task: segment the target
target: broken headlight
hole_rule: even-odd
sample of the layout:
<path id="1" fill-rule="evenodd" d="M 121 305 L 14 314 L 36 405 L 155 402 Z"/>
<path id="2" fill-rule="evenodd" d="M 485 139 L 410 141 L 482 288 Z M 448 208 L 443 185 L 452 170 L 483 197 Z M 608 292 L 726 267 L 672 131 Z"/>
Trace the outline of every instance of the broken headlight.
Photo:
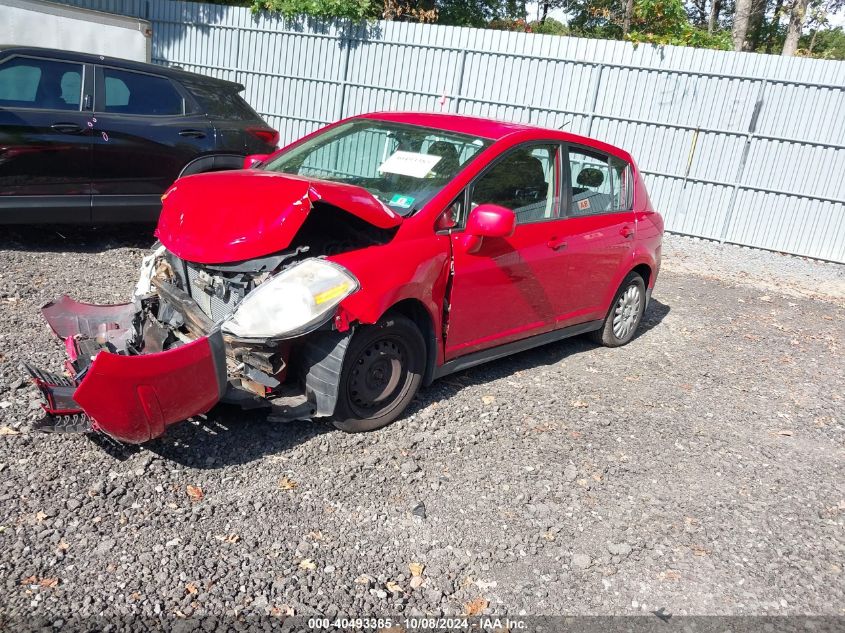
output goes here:
<path id="1" fill-rule="evenodd" d="M 244 298 L 234 313 L 222 326 L 223 331 L 241 338 L 260 338 L 291 337 L 305 333 L 317 327 L 329 319 L 340 302 L 359 288 L 358 280 L 343 267 L 322 259 L 308 259 L 287 269 L 264 282 Z"/>

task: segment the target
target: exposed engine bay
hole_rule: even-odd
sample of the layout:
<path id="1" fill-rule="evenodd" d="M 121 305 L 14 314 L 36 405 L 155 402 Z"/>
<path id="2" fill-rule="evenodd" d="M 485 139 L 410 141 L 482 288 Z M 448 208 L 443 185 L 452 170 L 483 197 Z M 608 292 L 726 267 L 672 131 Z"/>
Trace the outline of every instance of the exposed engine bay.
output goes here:
<path id="1" fill-rule="evenodd" d="M 160 244 L 142 262 L 140 277 L 131 303 L 114 306 L 95 306 L 78 303 L 66 297 L 46 305 L 42 312 L 55 333 L 64 340 L 69 358 L 66 367 L 69 378 L 30 367 L 29 371 L 45 397 L 47 414 L 38 427 L 50 431 L 102 430 L 119 440 L 139 443 L 162 434 L 166 426 L 208 409 L 219 400 L 247 408 L 268 407 L 272 418 L 280 420 L 305 419 L 333 414 L 344 353 L 355 327 L 337 315 L 339 302 L 360 288 L 356 277 L 324 257 L 389 242 L 396 230 L 379 228 L 330 205 L 317 201 L 287 249 L 238 263 L 204 264 L 183 260 Z M 122 398 L 122 414 L 114 416 L 112 405 Z"/>

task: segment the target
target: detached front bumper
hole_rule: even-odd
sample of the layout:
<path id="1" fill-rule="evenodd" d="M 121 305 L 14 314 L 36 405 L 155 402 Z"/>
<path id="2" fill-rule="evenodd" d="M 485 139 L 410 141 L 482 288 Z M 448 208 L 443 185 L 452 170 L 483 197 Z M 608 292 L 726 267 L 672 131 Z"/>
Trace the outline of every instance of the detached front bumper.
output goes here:
<path id="1" fill-rule="evenodd" d="M 42 312 L 55 334 L 64 340 L 69 359 L 67 367 L 70 378 L 30 368 L 30 373 L 48 402 L 43 406 L 47 415 L 40 425 L 41 429 L 62 431 L 99 430 L 123 442 L 142 443 L 165 434 L 167 426 L 207 411 L 223 397 L 227 387 L 225 346 L 221 332 L 217 330 L 166 351 L 132 354 L 130 345 L 138 313 L 134 304 L 103 306 L 80 303 L 64 297 L 43 307 Z M 111 349 L 129 349 L 128 353 L 112 353 Z"/>

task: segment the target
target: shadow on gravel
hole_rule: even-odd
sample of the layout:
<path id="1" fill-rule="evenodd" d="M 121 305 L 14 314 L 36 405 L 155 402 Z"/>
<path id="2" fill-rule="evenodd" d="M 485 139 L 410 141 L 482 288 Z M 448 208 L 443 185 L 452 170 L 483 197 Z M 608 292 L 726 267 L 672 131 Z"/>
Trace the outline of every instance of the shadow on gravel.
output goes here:
<path id="1" fill-rule="evenodd" d="M 122 247 L 148 249 L 155 241 L 153 224 L 94 226 L 90 225 L 68 226 L 6 226 L 0 236 L 0 250 L 8 250 L 38 252 L 67 252 L 96 253 Z"/>
<path id="2" fill-rule="evenodd" d="M 213 469 L 249 463 L 266 455 L 282 453 L 300 444 L 334 429 L 328 425 L 317 421 L 293 422 L 271 422 L 267 420 L 267 410 L 244 411 L 235 406 L 227 405 L 218 405 L 201 420 L 185 422 L 171 428 L 164 437 L 144 445 L 145 449 L 152 451 L 163 458 L 192 468 Z"/>
<path id="3" fill-rule="evenodd" d="M 205 416 L 173 426 L 164 437 L 144 445 L 145 449 L 153 452 L 165 459 L 191 468 L 214 469 L 249 463 L 269 454 L 278 454 L 325 433 L 335 431 L 330 425 L 320 421 L 288 422 L 269 422 L 266 410 L 244 411 L 232 405 L 218 405 Z M 450 398 L 468 386 L 484 384 L 497 379 L 542 366 L 554 366 L 571 355 L 595 350 L 598 346 L 585 336 L 579 336 L 523 352 L 442 378 L 420 392 L 408 408 L 405 415 L 411 415 L 434 402 Z M 670 306 L 652 298 L 635 339 L 645 336 L 669 314 Z M 123 461 L 140 451 L 138 446 L 117 443 L 105 436 L 89 435 L 92 441 L 114 458 Z"/>
<path id="4" fill-rule="evenodd" d="M 645 335 L 651 330 L 661 323 L 664 318 L 668 315 L 671 310 L 670 306 L 663 303 L 656 299 L 652 298 L 644 315 L 640 325 L 635 335 L 632 340 L 636 340 Z"/>
<path id="5" fill-rule="evenodd" d="M 577 336 L 500 359 L 440 379 L 427 389 L 423 389 L 408 409 L 409 415 L 433 402 L 452 397 L 465 387 L 473 385 L 479 385 L 523 371 L 529 370 L 542 366 L 554 366 L 571 355 L 594 350 L 599 346 L 586 336 Z M 649 331 L 659 325 L 670 311 L 671 307 L 653 298 L 632 341 L 647 335 Z"/>

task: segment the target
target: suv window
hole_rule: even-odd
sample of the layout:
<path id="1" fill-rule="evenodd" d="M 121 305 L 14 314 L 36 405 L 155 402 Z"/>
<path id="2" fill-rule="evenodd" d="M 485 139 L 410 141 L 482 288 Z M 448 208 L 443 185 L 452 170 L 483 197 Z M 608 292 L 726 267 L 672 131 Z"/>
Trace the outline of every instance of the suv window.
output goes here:
<path id="1" fill-rule="evenodd" d="M 582 216 L 628 209 L 630 205 L 630 169 L 625 161 L 593 151 L 569 148 L 569 159 L 572 194 L 569 204 L 568 216 Z"/>
<path id="2" fill-rule="evenodd" d="M 168 79 L 147 74 L 108 68 L 103 68 L 104 88 L 104 112 L 143 115 L 182 115 L 184 110 L 183 98 Z"/>
<path id="3" fill-rule="evenodd" d="M 235 90 L 201 83 L 182 83 L 190 91 L 199 104 L 204 114 L 217 118 L 226 119 L 234 119 L 261 120 L 259 116 Z"/>
<path id="4" fill-rule="evenodd" d="M 560 147 L 557 143 L 526 146 L 513 150 L 482 175 L 475 183 L 471 196 L 471 207 L 487 203 L 499 205 L 513 210 L 516 216 L 517 222 L 521 224 L 551 219 L 559 215 L 559 202 L 556 164 L 559 159 Z"/>
<path id="5" fill-rule="evenodd" d="M 82 76 L 82 65 L 78 64 L 48 60 L 24 58 L 14 58 L 0 65 L 0 107 L 12 107 L 69 110 L 79 110 L 81 98 Z"/>

